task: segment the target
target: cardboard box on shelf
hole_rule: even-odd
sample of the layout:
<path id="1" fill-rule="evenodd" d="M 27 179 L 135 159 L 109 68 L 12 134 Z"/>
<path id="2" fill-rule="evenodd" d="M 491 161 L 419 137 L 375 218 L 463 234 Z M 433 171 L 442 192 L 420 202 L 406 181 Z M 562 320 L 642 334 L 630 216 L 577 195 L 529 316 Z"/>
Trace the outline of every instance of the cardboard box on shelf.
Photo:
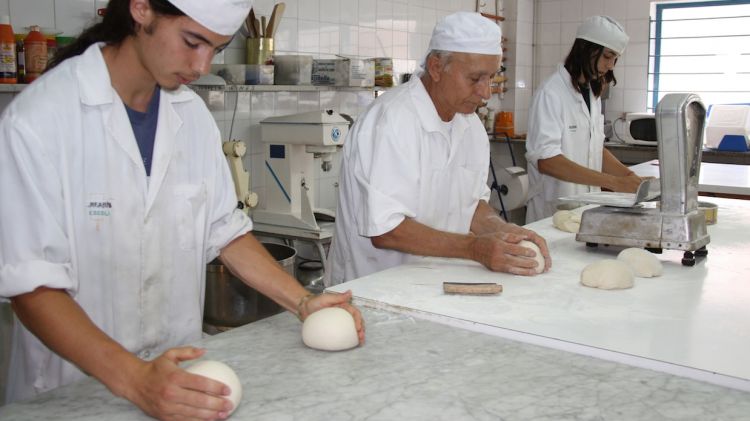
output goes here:
<path id="1" fill-rule="evenodd" d="M 313 61 L 312 72 L 312 83 L 315 85 L 350 87 L 370 87 L 374 86 L 374 60 L 370 59 L 360 59 L 341 58 L 337 59 L 318 59 Z"/>

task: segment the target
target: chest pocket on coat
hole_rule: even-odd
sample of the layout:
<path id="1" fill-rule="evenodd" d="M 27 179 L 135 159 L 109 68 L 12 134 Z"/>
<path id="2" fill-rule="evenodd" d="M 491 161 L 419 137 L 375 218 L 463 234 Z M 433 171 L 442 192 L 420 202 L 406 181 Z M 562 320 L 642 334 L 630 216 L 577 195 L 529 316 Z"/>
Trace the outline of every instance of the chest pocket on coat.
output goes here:
<path id="1" fill-rule="evenodd" d="M 487 181 L 482 179 L 482 173 L 463 167 L 457 166 L 444 169 L 431 171 L 431 180 L 427 180 L 429 203 L 422 203 L 422 209 L 426 211 L 429 220 L 418 220 L 434 228 L 450 232 L 467 233 L 469 229 L 482 186 Z"/>
<path id="2" fill-rule="evenodd" d="M 199 240 L 196 236 L 197 227 L 201 225 L 197 218 L 202 214 L 205 207 L 206 197 L 206 190 L 204 185 L 183 184 L 175 186 L 174 191 L 174 201 L 173 201 L 176 232 L 176 236 L 179 248 L 183 250 L 194 250 Z"/>

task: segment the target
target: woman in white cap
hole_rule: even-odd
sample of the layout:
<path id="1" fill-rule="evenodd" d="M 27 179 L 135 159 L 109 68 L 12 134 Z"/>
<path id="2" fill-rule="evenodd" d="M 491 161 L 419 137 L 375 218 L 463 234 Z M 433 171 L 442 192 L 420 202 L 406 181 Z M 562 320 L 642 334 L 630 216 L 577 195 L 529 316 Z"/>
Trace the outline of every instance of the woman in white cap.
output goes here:
<path id="1" fill-rule="evenodd" d="M 616 84 L 613 68 L 627 45 L 628 37 L 619 23 L 607 16 L 595 16 L 588 19 L 579 27 L 575 41 L 564 63 L 558 66 L 557 71 L 542 84 L 535 94 L 530 111 L 526 158 L 527 158 L 530 183 L 530 198 L 527 204 L 526 223 L 532 222 L 552 215 L 559 197 L 606 189 L 617 192 L 634 192 L 642 180 L 604 148 L 603 116 L 601 109 L 601 95 L 610 83 Z"/>
<path id="2" fill-rule="evenodd" d="M 150 415 L 159 418 L 224 419 L 232 408 L 227 385 L 181 370 L 179 362 L 202 357 L 204 350 L 184 345 L 200 339 L 206 263 L 218 256 L 237 276 L 303 319 L 313 311 L 334 304 L 353 313 L 361 340 L 365 339 L 360 313 L 348 303 L 350 294 L 312 296 L 284 271 L 249 232 L 253 224 L 236 206 L 236 197 L 221 145 L 220 132 L 202 100 L 183 85 L 208 72 L 214 54 L 226 46 L 250 10 L 250 0 L 110 0 L 103 21 L 89 29 L 54 62 L 55 66 L 16 97 L 0 121 L 0 297 L 9 298 L 20 323 L 15 323 L 7 401 L 23 400 L 90 374 L 116 394 L 129 400 Z"/>
<path id="3" fill-rule="evenodd" d="M 490 193 L 486 182 L 489 168 L 489 144 L 487 135 L 474 110 L 490 97 L 490 80 L 500 66 L 501 50 L 501 32 L 496 24 L 478 13 L 459 12 L 444 17 L 434 28 L 421 75 L 379 97 L 356 121 L 349 133 L 343 152 L 335 235 L 331 252 L 331 283 L 340 283 L 427 256 L 473 259 L 491 270 L 532 276 L 551 265 L 544 240 L 533 232 L 503 221 L 487 202 Z M 535 242 L 545 258 L 544 268 L 536 268 L 535 252 L 517 243 L 525 239 Z"/>

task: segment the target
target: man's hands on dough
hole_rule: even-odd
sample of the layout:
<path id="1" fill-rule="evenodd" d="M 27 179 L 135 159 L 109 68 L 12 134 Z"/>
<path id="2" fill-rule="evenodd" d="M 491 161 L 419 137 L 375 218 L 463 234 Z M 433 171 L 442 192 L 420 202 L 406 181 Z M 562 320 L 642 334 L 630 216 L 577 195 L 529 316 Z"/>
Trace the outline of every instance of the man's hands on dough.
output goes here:
<path id="1" fill-rule="evenodd" d="M 364 343 L 365 337 L 364 321 L 359 310 L 351 304 L 352 295 L 351 291 L 347 291 L 340 294 L 334 294 L 326 293 L 316 296 L 305 303 L 305 309 L 300 309 L 305 311 L 305 317 L 314 312 L 323 308 L 330 307 L 339 307 L 347 311 L 353 316 L 359 339 L 360 346 Z"/>
<path id="2" fill-rule="evenodd" d="M 536 274 L 535 268 L 537 264 L 534 260 L 535 252 L 528 248 L 520 246 L 518 243 L 523 240 L 531 241 L 539 247 L 544 257 L 545 262 L 544 273 L 551 267 L 551 260 L 545 240 L 534 232 L 508 222 L 499 231 L 476 236 L 472 245 L 472 259 L 479 262 L 492 271 L 512 273 L 518 275 L 532 276 Z"/>

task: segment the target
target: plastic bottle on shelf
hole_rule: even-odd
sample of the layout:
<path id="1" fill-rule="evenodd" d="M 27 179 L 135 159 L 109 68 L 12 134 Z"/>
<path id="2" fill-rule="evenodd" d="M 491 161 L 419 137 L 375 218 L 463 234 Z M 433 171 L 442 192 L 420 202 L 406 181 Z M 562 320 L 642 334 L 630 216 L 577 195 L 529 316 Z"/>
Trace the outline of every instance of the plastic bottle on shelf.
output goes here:
<path id="1" fill-rule="evenodd" d="M 35 25 L 30 27 L 30 31 L 24 40 L 25 60 L 25 82 L 30 83 L 37 79 L 45 69 L 47 64 L 47 39 L 40 31 L 40 27 Z"/>
<path id="2" fill-rule="evenodd" d="M 9 16 L 0 16 L 0 83 L 7 84 L 13 84 L 18 82 L 17 77 L 17 66 L 16 45 L 13 30 L 10 24 L 10 20 Z"/>
<path id="3" fill-rule="evenodd" d="M 502 111 L 496 114 L 495 125 L 495 130 L 496 134 L 505 135 L 512 139 L 515 135 L 514 130 L 514 125 L 513 112 L 504 112 Z"/>

